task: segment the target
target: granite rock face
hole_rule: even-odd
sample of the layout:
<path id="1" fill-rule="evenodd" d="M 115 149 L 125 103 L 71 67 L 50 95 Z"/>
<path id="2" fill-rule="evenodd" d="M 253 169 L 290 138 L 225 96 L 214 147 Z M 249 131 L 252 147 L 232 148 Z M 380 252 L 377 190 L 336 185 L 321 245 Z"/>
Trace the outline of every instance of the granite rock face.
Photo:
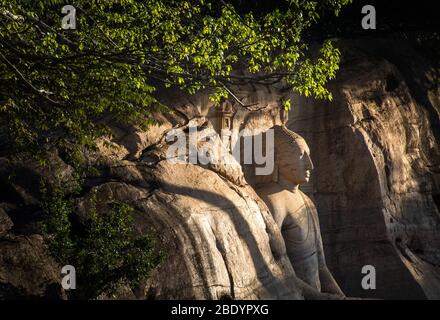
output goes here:
<path id="1" fill-rule="evenodd" d="M 9 216 L 6 213 L 3 208 L 0 208 L 0 236 L 2 236 L 6 234 L 13 226 L 13 223 Z"/>
<path id="2" fill-rule="evenodd" d="M 267 209 L 250 187 L 245 185 L 242 176 L 240 165 L 232 159 L 227 162 L 217 161 L 218 165 L 205 167 L 189 163 L 173 163 L 166 158 L 167 149 L 172 143 L 162 139 L 157 145 L 144 152 L 139 160 L 134 162 L 126 161 L 109 164 L 109 169 L 118 167 L 119 173 L 118 180 L 93 187 L 97 192 L 98 202 L 102 205 L 111 198 L 130 204 L 135 210 L 136 228 L 139 233 L 155 232 L 166 255 L 165 261 L 155 270 L 142 289 L 137 291 L 137 298 L 176 299 L 211 299 L 232 298 L 241 299 L 264 298 L 302 298 L 301 288 L 295 287 L 295 282 L 290 280 L 294 275 L 292 268 L 288 262 L 280 235 Z M 199 129 L 199 134 L 210 135 L 214 144 L 205 146 L 207 149 L 221 142 L 213 129 L 206 127 Z M 143 183 L 126 180 L 127 176 L 138 176 Z M 196 119 L 190 124 L 195 125 L 206 123 L 204 119 Z"/>
<path id="3" fill-rule="evenodd" d="M 211 136 L 210 143 L 200 142 L 198 146 L 212 152 L 211 157 L 216 165 L 209 164 L 205 166 L 189 163 L 172 163 L 166 156 L 170 142 L 163 139 L 143 153 L 138 161 L 131 163 L 130 171 L 136 170 L 150 186 L 146 186 L 120 181 L 98 187 L 98 199 L 109 199 L 108 192 L 112 193 L 112 197 L 131 204 L 135 210 L 136 227 L 139 234 L 155 230 L 162 248 L 166 253 L 166 259 L 153 273 L 140 290 L 136 291 L 136 298 L 175 299 L 298 299 L 309 298 L 326 299 L 332 296 L 307 291 L 297 279 L 287 257 L 281 234 L 265 204 L 261 201 L 252 188 L 244 180 L 240 165 L 226 151 L 225 158 L 216 158 L 215 150 L 223 142 L 204 118 L 195 118 L 188 124 L 197 126 L 200 135 Z M 185 136 L 190 139 L 190 132 Z M 100 198 L 101 193 L 107 194 Z"/>
<path id="4" fill-rule="evenodd" d="M 50 299 L 66 299 L 65 294 L 61 286 L 61 268 L 49 254 L 47 246 L 42 235 L 41 229 L 38 224 L 41 219 L 41 212 L 38 208 L 39 186 L 40 178 L 44 176 L 50 183 L 63 184 L 66 191 L 74 186 L 69 182 L 72 168 L 62 161 L 55 153 L 50 156 L 50 165 L 46 167 L 41 166 L 38 162 L 29 160 L 23 161 L 18 165 L 13 165 L 4 158 L 0 158 L 0 299 L 35 299 L 43 297 Z"/>
<path id="5" fill-rule="evenodd" d="M 59 280 L 60 274 L 60 270 L 55 262 L 47 254 L 47 250 L 42 237 L 39 235 L 34 235 L 26 236 L 22 235 L 18 236 L 9 235 L 0 237 L 0 299 L 10 299 L 33 298 L 44 297 L 48 299 L 62 299 L 64 296 Z"/>
<path id="6" fill-rule="evenodd" d="M 300 299 L 308 298 L 321 299 L 337 298 L 306 287 L 296 276 L 286 254 L 286 250 L 281 233 L 266 206 L 246 182 L 240 165 L 225 149 L 220 138 L 206 119 L 202 117 L 196 117 L 184 125 L 168 122 L 147 133 L 121 129 L 111 142 L 99 144 L 98 155 L 88 154 L 90 161 L 100 158 L 100 175 L 86 178 L 81 196 L 76 199 L 78 223 L 87 223 L 91 196 L 96 197 L 97 211 L 108 210 L 108 205 L 115 200 L 126 203 L 134 209 L 135 231 L 139 234 L 153 234 L 166 255 L 163 262 L 139 288 L 121 288 L 115 296 L 100 295 L 99 299 L 119 298 L 134 299 Z M 3 189 L 9 190 L 9 196 L 2 198 L 0 217 L 2 224 L 0 236 L 0 297 L 44 297 L 65 298 L 64 293 L 60 287 L 61 268 L 49 255 L 37 224 L 42 218 L 37 205 L 39 195 L 34 185 L 43 176 L 50 181 L 60 183 L 70 176 L 72 170 L 58 155 L 53 154 L 54 165 L 45 170 L 30 161 L 21 168 L 10 168 L 0 175 Z M 197 141 L 199 149 L 203 147 L 212 161 L 206 165 L 189 163 L 174 163 L 167 158 L 167 149 L 175 142 L 166 140 L 166 133 L 172 129 L 182 129 L 187 140 L 191 137 L 188 125 L 196 126 L 199 134 L 210 139 Z M 8 178 L 8 171 L 20 172 L 26 169 L 28 179 Z M 142 143 L 127 144 L 127 136 L 143 136 Z M 188 160 L 189 153 L 183 153 L 183 159 Z"/>
<path id="7" fill-rule="evenodd" d="M 302 135 L 310 147 L 315 168 L 310 183 L 301 187 L 314 201 L 318 210 L 328 266 L 347 296 L 382 298 L 440 298 L 440 212 L 440 125 L 439 121 L 440 97 L 439 73 L 427 53 L 407 44 L 376 40 L 342 42 L 343 66 L 331 88 L 335 98 L 332 104 L 294 97 L 287 127 Z M 266 206 L 253 189 L 246 170 L 229 154 L 216 151 L 229 148 L 228 139 L 218 135 L 223 128 L 239 131 L 244 128 L 262 130 L 287 121 L 279 102 L 287 97 L 281 88 L 244 88 L 237 95 L 246 103 L 263 109 L 252 111 L 240 109 L 233 102 L 214 109 L 205 94 L 187 97 L 178 92 L 165 94 L 162 101 L 174 110 L 174 114 L 158 115 L 161 123 L 146 132 L 135 127 L 116 125 L 112 127 L 113 136 L 98 140 L 99 153 L 86 155 L 91 164 L 99 160 L 100 175 L 87 177 L 78 201 L 78 221 L 85 222 L 92 193 L 96 193 L 98 208 L 105 210 L 110 202 L 118 200 L 134 207 L 135 229 L 139 234 L 154 233 L 166 254 L 165 260 L 139 288 L 122 288 L 117 298 L 138 299 L 152 298 L 161 299 L 329 299 L 334 297 L 311 290 L 298 280 L 288 259 L 281 233 Z M 44 168 L 30 161 L 9 169 L 6 159 L 0 158 L 0 298 L 29 297 L 66 298 L 60 287 L 60 267 L 49 256 L 38 226 L 41 215 L 38 205 L 38 185 L 41 177 L 68 190 L 78 187 L 71 183 L 74 170 L 63 159 L 63 155 L 54 152 L 49 166 Z M 191 137 L 190 125 L 196 126 L 210 140 L 196 142 L 215 163 L 173 163 L 167 160 L 167 148 L 172 144 L 164 138 L 174 129 L 182 129 L 187 142 Z M 376 290 L 362 290 L 363 265 L 374 265 L 377 275 Z"/>
<path id="8" fill-rule="evenodd" d="M 142 213 L 139 225 L 152 225 L 162 232 L 162 243 L 166 244 L 165 250 L 169 253 L 166 260 L 149 280 L 146 289 L 147 297 L 165 298 L 212 299 L 232 298 L 236 299 L 283 298 L 301 298 L 301 292 L 288 282 L 294 275 L 284 251 L 273 253 L 270 244 L 271 236 L 267 231 L 276 228 L 270 214 L 249 186 L 240 187 L 210 171 L 191 164 L 179 164 L 171 165 L 162 161 L 156 168 L 154 173 L 160 181 L 160 189 L 154 191 L 148 199 L 136 205 Z M 285 250 L 281 239 L 276 239 L 280 244 L 281 250 Z"/>
<path id="9" fill-rule="evenodd" d="M 343 63 L 337 79 L 330 85 L 335 97 L 333 103 L 322 103 L 302 98 L 294 98 L 293 108 L 289 116 L 288 127 L 304 136 L 310 147 L 315 167 L 311 182 L 305 189 L 315 200 L 319 214 L 328 264 L 346 295 L 380 298 L 440 298 L 439 266 L 440 250 L 440 184 L 439 113 L 439 81 L 434 79 L 435 63 L 429 60 L 426 49 L 397 42 L 376 40 L 359 42 L 353 41 L 342 43 Z M 376 268 L 377 290 L 363 290 L 361 286 L 363 265 L 372 265 Z"/>

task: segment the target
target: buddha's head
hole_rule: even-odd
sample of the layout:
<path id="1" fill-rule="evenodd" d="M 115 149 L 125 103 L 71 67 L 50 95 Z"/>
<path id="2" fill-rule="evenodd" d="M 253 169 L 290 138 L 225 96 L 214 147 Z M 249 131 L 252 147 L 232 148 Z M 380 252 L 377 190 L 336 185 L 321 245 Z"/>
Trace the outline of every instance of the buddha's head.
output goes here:
<path id="1" fill-rule="evenodd" d="M 286 180 L 296 185 L 307 183 L 310 179 L 311 171 L 314 167 L 310 157 L 310 150 L 304 139 L 299 135 L 288 129 L 284 126 L 274 126 L 274 140 L 275 144 L 274 153 L 275 163 L 278 177 L 282 176 Z"/>

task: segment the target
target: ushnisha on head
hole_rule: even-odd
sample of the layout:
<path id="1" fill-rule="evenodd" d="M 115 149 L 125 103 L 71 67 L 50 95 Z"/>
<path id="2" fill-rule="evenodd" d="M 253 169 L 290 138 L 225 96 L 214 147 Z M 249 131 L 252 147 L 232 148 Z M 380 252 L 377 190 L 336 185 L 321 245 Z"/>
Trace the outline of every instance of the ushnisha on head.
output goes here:
<path id="1" fill-rule="evenodd" d="M 274 131 L 274 146 L 275 168 L 278 180 L 279 176 L 295 185 L 299 185 L 309 182 L 311 171 L 314 167 L 310 157 L 310 150 L 306 142 L 302 137 L 284 126 L 275 126 L 272 128 Z"/>

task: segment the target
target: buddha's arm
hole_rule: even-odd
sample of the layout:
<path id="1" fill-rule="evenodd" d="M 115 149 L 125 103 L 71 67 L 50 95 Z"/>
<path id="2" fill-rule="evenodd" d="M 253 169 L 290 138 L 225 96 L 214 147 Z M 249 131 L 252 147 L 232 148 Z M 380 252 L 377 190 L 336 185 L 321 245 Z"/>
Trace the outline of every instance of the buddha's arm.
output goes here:
<path id="1" fill-rule="evenodd" d="M 326 265 L 322 266 L 320 264 L 319 274 L 321 285 L 321 291 L 339 295 L 344 296 L 344 294 L 335 280 L 333 276 L 330 271 Z"/>
<path id="2" fill-rule="evenodd" d="M 321 292 L 311 286 L 299 278 L 295 276 L 294 278 L 295 278 L 294 282 L 295 282 L 298 289 L 299 287 L 305 300 L 336 300 L 345 299 L 345 296 L 343 294 L 339 293 L 325 292 Z"/>
<path id="3" fill-rule="evenodd" d="M 315 212 L 315 221 L 317 229 L 317 238 L 318 251 L 317 249 L 319 268 L 319 276 L 321 284 L 321 291 L 339 295 L 346 296 L 344 294 L 331 273 L 326 264 L 321 235 L 318 218 L 316 211 Z"/>

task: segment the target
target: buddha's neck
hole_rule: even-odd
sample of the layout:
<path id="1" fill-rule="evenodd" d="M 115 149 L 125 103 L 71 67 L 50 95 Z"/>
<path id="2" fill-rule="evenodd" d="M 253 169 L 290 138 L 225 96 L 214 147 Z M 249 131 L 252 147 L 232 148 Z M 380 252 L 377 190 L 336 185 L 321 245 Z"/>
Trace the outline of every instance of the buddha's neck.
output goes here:
<path id="1" fill-rule="evenodd" d="M 289 181 L 282 176 L 279 176 L 278 183 L 283 189 L 286 189 L 292 192 L 298 192 L 299 190 L 299 184 L 295 184 Z"/>

